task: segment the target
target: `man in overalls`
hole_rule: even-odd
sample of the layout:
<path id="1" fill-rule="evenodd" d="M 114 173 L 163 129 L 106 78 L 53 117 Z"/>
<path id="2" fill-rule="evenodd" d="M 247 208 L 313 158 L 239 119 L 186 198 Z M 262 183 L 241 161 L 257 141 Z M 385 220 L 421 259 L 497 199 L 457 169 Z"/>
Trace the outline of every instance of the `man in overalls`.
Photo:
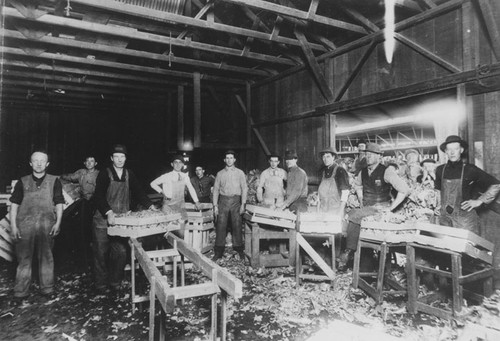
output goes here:
<path id="1" fill-rule="evenodd" d="M 319 211 L 322 212 L 343 215 L 349 192 L 349 182 L 347 173 L 345 169 L 334 163 L 336 152 L 333 147 L 329 147 L 322 150 L 320 153 L 324 166 L 322 173 L 322 178 L 318 189 L 319 203 Z"/>
<path id="2" fill-rule="evenodd" d="M 10 200 L 12 204 L 10 212 L 11 232 L 15 245 L 15 251 L 18 264 L 16 274 L 14 296 L 17 300 L 25 298 L 29 295 L 29 287 L 31 283 L 32 271 L 32 261 L 35 249 L 37 253 L 40 289 L 42 295 L 49 295 L 53 293 L 54 287 L 54 263 L 52 251 L 54 238 L 59 233 L 63 210 L 64 200 L 61 183 L 57 177 L 46 173 L 49 163 L 48 154 L 43 151 L 36 151 L 31 155 L 30 162 L 32 174 L 22 177 L 16 184 Z"/>
<path id="3" fill-rule="evenodd" d="M 284 183 L 287 179 L 287 175 L 285 170 L 281 168 L 278 168 L 280 161 L 278 156 L 272 153 L 268 158 L 270 167 L 264 170 L 261 174 L 257 190 L 257 201 L 267 207 L 274 208 L 279 207 L 283 204 L 285 192 L 284 187 Z"/>
<path id="4" fill-rule="evenodd" d="M 200 204 L 196 192 L 187 173 L 182 172 L 184 165 L 183 155 L 177 155 L 172 159 L 171 166 L 173 167 L 173 171 L 164 174 L 152 181 L 150 185 L 155 191 L 164 195 L 164 199 L 162 209 L 163 213 L 169 213 L 176 212 L 181 213 L 184 220 L 187 220 L 187 213 L 185 207 L 185 189 L 187 188 L 195 205 L 199 210 Z"/>
<path id="5" fill-rule="evenodd" d="M 441 191 L 441 207 L 439 221 L 440 225 L 450 226 L 461 228 L 480 234 L 478 213 L 477 215 L 476 209 L 482 205 L 491 203 L 500 191 L 499 181 L 495 178 L 474 165 L 465 163 L 461 159 L 462 154 L 468 147 L 467 143 L 458 136 L 452 135 L 446 138 L 445 142 L 440 145 L 440 149 L 447 155 L 448 160 L 446 164 L 437 167 L 436 172 L 435 188 Z M 478 198 L 473 200 L 473 194 L 480 192 L 484 193 Z"/>
<path id="6" fill-rule="evenodd" d="M 133 195 L 144 208 L 154 209 L 153 205 L 145 193 L 135 175 L 130 169 L 124 168 L 127 157 L 127 150 L 125 145 L 114 145 L 111 151 L 112 166 L 107 168 L 100 172 L 96 180 L 96 188 L 94 196 L 97 209 L 93 218 L 93 240 L 95 287 L 98 292 L 103 292 L 108 285 L 115 290 L 119 288 L 124 275 L 128 243 L 126 238 L 107 235 L 107 227 L 115 224 L 115 214 L 127 213 L 131 208 L 131 199 Z"/>
<path id="7" fill-rule="evenodd" d="M 362 169 L 355 179 L 353 185 L 357 193 L 361 208 L 349 211 L 349 223 L 347 228 L 346 245 L 344 252 L 340 255 L 338 269 L 342 271 L 346 270 L 348 262 L 352 260 L 358 244 L 361 220 L 365 217 L 373 215 L 380 211 L 393 210 L 402 203 L 405 198 L 410 194 L 410 188 L 402 178 L 401 179 L 393 167 L 386 167 L 381 164 L 381 156 L 383 153 L 380 146 L 375 143 L 367 143 L 366 148 L 366 159 L 367 167 Z M 397 193 L 396 197 L 391 201 L 391 186 Z"/>

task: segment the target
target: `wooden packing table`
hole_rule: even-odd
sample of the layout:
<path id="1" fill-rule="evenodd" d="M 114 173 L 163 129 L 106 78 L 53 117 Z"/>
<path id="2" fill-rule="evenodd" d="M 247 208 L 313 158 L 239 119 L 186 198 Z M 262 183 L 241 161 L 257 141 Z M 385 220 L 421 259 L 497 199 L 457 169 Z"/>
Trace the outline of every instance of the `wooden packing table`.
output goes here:
<path id="1" fill-rule="evenodd" d="M 156 300 L 160 303 L 162 314 L 160 330 L 160 340 L 164 340 L 165 322 L 165 312 L 172 312 L 178 300 L 201 296 L 211 296 L 211 323 L 210 340 L 217 340 L 217 298 L 220 293 L 221 311 L 220 324 L 221 322 L 220 340 L 226 340 L 226 326 L 227 318 L 226 314 L 227 294 L 231 295 L 237 298 L 242 298 L 242 282 L 207 258 L 200 252 L 192 248 L 177 236 L 167 233 L 166 238 L 173 248 L 164 250 L 145 251 L 139 241 L 133 237 L 129 240 L 132 250 L 132 263 L 138 262 L 150 284 L 150 291 L 148 296 L 142 296 L 141 301 L 150 301 L 149 340 L 154 340 Z M 167 277 L 160 272 L 158 268 L 162 266 L 164 259 L 170 257 L 185 257 L 195 264 L 212 281 L 186 286 L 176 286 L 176 278 L 174 278 L 173 287 L 168 284 Z M 130 268 L 135 269 L 135 265 Z"/>
<path id="2" fill-rule="evenodd" d="M 132 216 L 121 216 L 115 217 L 115 225 L 108 227 L 107 231 L 108 235 L 114 236 L 140 238 L 140 237 L 163 233 L 173 230 L 181 228 L 180 222 L 181 218 L 181 213 L 167 214 L 156 214 L 158 215 L 140 217 L 131 215 Z"/>
<path id="3" fill-rule="evenodd" d="M 321 213 L 300 213 L 298 219 L 296 238 L 297 245 L 295 250 L 296 278 L 297 286 L 302 279 L 319 280 L 327 280 L 334 281 L 336 275 L 335 264 L 336 260 L 335 237 L 342 235 L 342 220 L 340 215 Z M 331 254 L 332 264 L 330 267 L 325 261 L 310 244 L 308 239 L 327 239 L 331 248 Z M 305 274 L 303 272 L 302 258 L 300 254 L 301 247 L 319 267 L 323 271 L 324 275 Z"/>
<path id="4" fill-rule="evenodd" d="M 491 254 L 494 248 L 494 244 L 467 230 L 424 223 L 417 224 L 418 234 L 414 236 L 413 240 L 406 244 L 408 284 L 408 310 L 411 314 L 420 311 L 444 318 L 459 317 L 462 310 L 463 297 L 467 296 L 476 301 L 481 301 L 483 297 L 491 295 L 492 291 L 492 285 L 493 271 Z M 452 302 L 451 309 L 439 308 L 430 304 L 433 300 L 433 295 L 418 297 L 417 271 L 430 273 L 446 279 L 451 282 Z M 435 268 L 431 265 L 416 264 L 416 250 L 430 250 L 450 259 L 451 265 L 451 270 Z M 475 292 L 465 289 L 464 285 L 473 282 L 481 282 L 483 289 L 483 296 Z M 467 258 L 467 263 L 462 261 Z"/>
<path id="5" fill-rule="evenodd" d="M 295 214 L 253 205 L 246 205 L 246 211 L 243 216 L 243 220 L 245 229 L 245 253 L 249 259 L 252 267 L 270 267 L 291 266 L 295 266 L 295 249 L 296 245 L 295 234 Z M 276 254 L 265 254 L 261 252 L 261 240 L 271 241 L 275 241 L 279 244 L 278 249 Z"/>

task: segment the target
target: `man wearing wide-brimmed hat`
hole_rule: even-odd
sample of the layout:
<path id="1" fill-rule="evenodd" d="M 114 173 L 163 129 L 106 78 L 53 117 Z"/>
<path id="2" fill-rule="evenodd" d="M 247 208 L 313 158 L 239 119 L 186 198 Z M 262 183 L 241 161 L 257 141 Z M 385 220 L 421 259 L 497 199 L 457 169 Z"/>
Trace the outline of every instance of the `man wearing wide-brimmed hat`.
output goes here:
<path id="1" fill-rule="evenodd" d="M 285 156 L 285 160 L 288 171 L 287 177 L 286 198 L 282 205 L 279 206 L 280 209 L 284 209 L 288 208 L 292 211 L 297 212 L 307 212 L 308 179 L 306 172 L 297 165 L 298 157 L 297 152 L 293 151 L 286 151 Z"/>
<path id="2" fill-rule="evenodd" d="M 350 189 L 348 176 L 346 170 L 338 165 L 334 163 L 337 153 L 334 147 L 328 147 L 319 152 L 324 165 L 322 172 L 322 176 L 320 184 L 318 188 L 319 206 L 319 210 L 322 212 L 329 212 L 343 215 L 344 209 L 348 198 L 349 190 Z"/>
<path id="3" fill-rule="evenodd" d="M 440 150 L 444 152 L 448 159 L 447 163 L 439 166 L 436 170 L 435 188 L 441 191 L 441 208 L 439 220 L 441 225 L 463 228 L 479 234 L 479 220 L 475 209 L 484 204 L 491 203 L 500 191 L 500 182 L 495 178 L 474 165 L 462 162 L 462 154 L 467 150 L 468 146 L 467 142 L 455 135 L 450 135 L 440 146 Z M 476 199 L 473 197 L 474 193 L 482 192 L 483 194 Z"/>
<path id="4" fill-rule="evenodd" d="M 128 152 L 124 145 L 118 144 L 113 146 L 110 152 L 112 165 L 99 173 L 97 177 L 94 197 L 97 210 L 93 218 L 93 240 L 95 285 L 98 292 L 103 292 L 108 285 L 113 289 L 118 289 L 123 278 L 128 244 L 126 237 L 107 236 L 107 227 L 115 224 L 115 214 L 126 213 L 131 209 L 131 195 L 135 197 L 142 206 L 150 209 L 154 207 L 152 203 L 147 196 L 135 175 L 130 169 L 125 168 Z"/>
<path id="5" fill-rule="evenodd" d="M 367 167 L 361 170 L 355 180 L 353 185 L 357 193 L 361 205 L 361 209 L 354 209 L 349 212 L 349 222 L 347 230 L 346 248 L 339 258 L 339 270 L 345 270 L 349 261 L 353 259 L 354 253 L 357 248 L 359 237 L 361 220 L 365 217 L 373 215 L 382 210 L 392 210 L 399 206 L 410 193 L 410 189 L 403 179 L 401 179 L 393 167 L 386 167 L 381 164 L 381 157 L 383 153 L 380 146 L 375 143 L 367 143 L 366 148 L 366 157 Z M 391 201 L 391 189 L 395 189 L 397 192 L 395 199 Z"/>

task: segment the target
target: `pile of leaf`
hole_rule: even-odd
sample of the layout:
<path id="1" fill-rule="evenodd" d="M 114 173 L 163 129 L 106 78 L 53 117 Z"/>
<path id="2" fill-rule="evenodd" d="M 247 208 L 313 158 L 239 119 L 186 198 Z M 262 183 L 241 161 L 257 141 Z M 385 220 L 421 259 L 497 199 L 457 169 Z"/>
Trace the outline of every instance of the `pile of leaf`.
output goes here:
<path id="1" fill-rule="evenodd" d="M 259 183 L 260 177 L 261 172 L 257 169 L 252 170 L 247 173 L 246 178 L 248 188 L 247 199 L 247 203 L 250 204 L 256 205 L 258 204 L 257 197 L 257 188 Z"/>

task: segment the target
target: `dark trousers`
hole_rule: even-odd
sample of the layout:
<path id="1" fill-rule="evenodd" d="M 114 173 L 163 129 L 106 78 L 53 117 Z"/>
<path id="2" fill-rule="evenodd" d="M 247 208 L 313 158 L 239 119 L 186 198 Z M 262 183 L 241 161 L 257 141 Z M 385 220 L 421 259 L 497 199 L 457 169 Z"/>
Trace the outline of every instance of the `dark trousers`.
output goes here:
<path id="1" fill-rule="evenodd" d="M 238 250 L 243 249 L 242 232 L 242 219 L 240 214 L 241 202 L 241 196 L 226 196 L 220 195 L 218 205 L 218 213 L 216 227 L 216 236 L 215 247 L 224 248 L 225 246 L 226 237 L 228 230 L 228 223 L 231 222 L 232 232 L 232 239 L 233 249 Z"/>
<path id="2" fill-rule="evenodd" d="M 45 294 L 52 293 L 54 285 L 54 261 L 52 251 L 53 243 L 53 239 L 49 234 L 54 224 L 41 224 L 38 222 L 30 226 L 19 226 L 19 228 L 22 238 L 16 242 L 15 247 L 16 256 L 18 263 L 15 282 L 14 292 L 14 296 L 19 297 L 24 297 L 28 296 L 32 277 L 32 260 L 36 249 L 37 254 L 39 277 L 40 291 Z"/>
<path id="3" fill-rule="evenodd" d="M 107 221 L 98 213 L 94 216 L 93 237 L 94 269 L 95 281 L 96 287 L 101 288 L 110 285 L 115 286 L 119 285 L 124 277 L 124 270 L 127 260 L 127 238 L 108 236 L 107 233 Z"/>
<path id="4" fill-rule="evenodd" d="M 346 236 L 346 249 L 350 249 L 356 251 L 359 239 L 360 233 L 360 225 L 363 218 L 376 214 L 378 211 L 377 209 L 371 206 L 367 206 L 365 207 L 351 210 L 348 215 L 349 215 L 349 223 L 347 227 Z"/>

